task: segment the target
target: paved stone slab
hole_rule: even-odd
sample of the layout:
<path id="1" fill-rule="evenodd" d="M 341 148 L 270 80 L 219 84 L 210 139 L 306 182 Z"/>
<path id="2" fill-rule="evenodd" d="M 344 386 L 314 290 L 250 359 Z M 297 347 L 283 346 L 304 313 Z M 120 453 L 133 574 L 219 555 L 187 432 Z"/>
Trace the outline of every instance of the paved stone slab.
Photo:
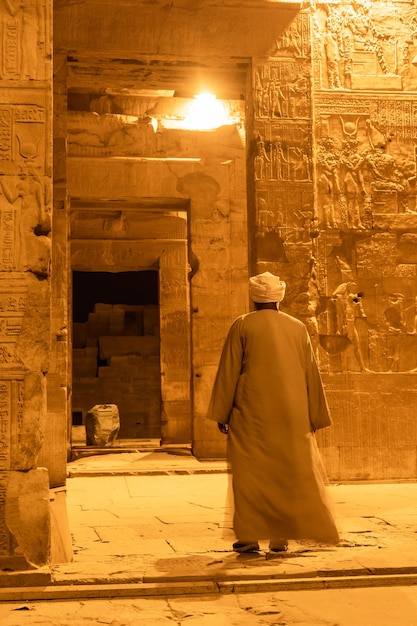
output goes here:
<path id="1" fill-rule="evenodd" d="M 169 585 L 201 583 L 227 586 L 215 589 L 227 594 L 242 584 L 248 593 L 252 586 L 258 590 L 283 581 L 284 588 L 293 581 L 306 581 L 307 588 L 314 583 L 314 588 L 324 588 L 320 579 L 331 580 L 331 586 L 350 578 L 355 579 L 354 585 L 393 584 L 398 576 L 408 584 L 414 584 L 417 535 L 414 524 L 417 483 L 334 485 L 328 487 L 342 534 L 340 546 L 323 546 L 307 541 L 290 541 L 288 553 L 277 555 L 268 551 L 268 541 L 260 542 L 261 550 L 258 554 L 238 555 L 231 550 L 234 537 L 232 529 L 233 510 L 230 500 L 230 474 L 205 472 L 151 476 L 142 474 L 123 476 L 99 476 L 100 470 L 94 477 L 69 478 L 67 501 L 74 553 L 74 563 L 54 564 L 50 569 L 52 585 L 61 586 L 121 585 L 140 584 L 143 593 L 146 585 Z M 187 467 L 200 468 L 195 458 L 174 458 L 178 468 Z M 124 455 L 117 454 L 124 466 L 129 467 L 129 459 Z M 90 462 L 94 467 L 99 461 L 92 456 Z M 89 459 L 80 459 L 88 470 Z M 147 463 L 141 457 L 142 468 L 146 471 Z M 165 460 L 159 456 L 162 471 Z M 114 458 L 111 463 L 117 470 L 117 462 Z M 138 461 L 134 454 L 132 464 Z"/>

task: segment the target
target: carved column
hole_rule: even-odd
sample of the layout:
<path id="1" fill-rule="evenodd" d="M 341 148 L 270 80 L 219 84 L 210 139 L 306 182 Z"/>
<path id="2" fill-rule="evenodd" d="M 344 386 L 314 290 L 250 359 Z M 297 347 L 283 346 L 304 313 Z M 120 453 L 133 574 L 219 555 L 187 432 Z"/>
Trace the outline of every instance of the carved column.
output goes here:
<path id="1" fill-rule="evenodd" d="M 37 566 L 49 562 L 51 541 L 49 502 L 49 481 L 47 468 L 38 468 L 38 457 L 42 446 L 46 409 L 46 374 L 48 370 L 50 351 L 50 311 L 51 297 L 50 274 L 51 246 L 51 108 L 51 2 L 47 0 L 24 0 L 20 2 L 3 2 L 0 11 L 2 42 L 0 95 L 1 143 L 0 172 L 0 392 L 0 560 L 24 561 Z"/>
<path id="2" fill-rule="evenodd" d="M 253 174 L 253 206 L 248 208 L 252 216 L 252 272 L 272 271 L 288 282 L 286 304 L 296 298 L 299 305 L 299 316 L 308 319 L 311 302 L 317 300 L 317 291 L 312 270 L 317 230 L 317 222 L 314 202 L 312 136 L 311 63 L 309 14 L 301 11 L 279 35 L 275 41 L 273 57 L 253 60 L 253 134 L 251 147 Z"/>

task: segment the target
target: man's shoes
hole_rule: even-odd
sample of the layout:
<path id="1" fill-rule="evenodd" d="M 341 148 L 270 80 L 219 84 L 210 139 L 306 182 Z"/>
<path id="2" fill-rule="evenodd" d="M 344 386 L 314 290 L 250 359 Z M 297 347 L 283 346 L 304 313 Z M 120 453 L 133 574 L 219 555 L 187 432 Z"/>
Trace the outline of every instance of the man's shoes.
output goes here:
<path id="1" fill-rule="evenodd" d="M 233 549 L 235 552 L 242 553 L 250 553 L 257 552 L 261 549 L 260 548 L 258 543 L 249 543 L 235 542 L 233 545 Z"/>
<path id="2" fill-rule="evenodd" d="M 288 542 L 284 542 L 280 543 L 270 543 L 269 549 L 270 547 L 271 552 L 277 553 L 282 552 L 286 552 L 288 549 Z"/>

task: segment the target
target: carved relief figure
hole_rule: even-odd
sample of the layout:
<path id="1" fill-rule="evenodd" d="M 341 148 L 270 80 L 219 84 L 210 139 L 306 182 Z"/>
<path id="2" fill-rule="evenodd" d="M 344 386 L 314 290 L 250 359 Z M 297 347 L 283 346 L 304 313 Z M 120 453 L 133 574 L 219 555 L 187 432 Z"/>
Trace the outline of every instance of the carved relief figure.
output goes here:
<path id="1" fill-rule="evenodd" d="M 50 249 L 50 241 L 45 234 L 50 231 L 50 214 L 48 209 L 45 205 L 45 189 L 39 176 L 33 172 L 31 163 L 25 163 L 21 168 L 18 182 L 12 191 L 4 179 L 4 174 L 0 174 L 0 185 L 7 200 L 10 204 L 15 204 L 17 200 L 21 200 L 16 219 L 19 226 L 19 236 L 17 248 L 18 268 L 24 271 L 30 269 L 37 272 L 42 268 L 43 272 L 47 271 L 49 265 Z"/>
<path id="2" fill-rule="evenodd" d="M 283 114 L 282 109 L 282 102 L 286 100 L 281 88 L 281 84 L 279 80 L 275 79 L 272 83 L 271 88 L 271 102 L 272 100 L 271 112 L 273 117 L 282 117 Z"/>
<path id="3" fill-rule="evenodd" d="M 20 59 L 19 70 L 21 80 L 34 80 L 39 79 L 38 64 L 38 52 L 44 51 L 45 41 L 45 8 L 43 0 L 2 0 L 4 7 L 11 17 L 15 19 L 20 33 L 19 50 Z"/>
<path id="4" fill-rule="evenodd" d="M 259 196 L 257 199 L 258 230 L 258 234 L 262 236 L 274 229 L 274 213 L 269 207 L 267 201 L 263 198 Z"/>
<path id="5" fill-rule="evenodd" d="M 388 334 L 388 339 L 387 343 L 389 352 L 388 356 L 389 366 L 389 371 L 399 371 L 399 365 L 401 350 L 401 336 L 405 333 L 404 304 L 404 295 L 400 293 L 394 293 L 389 295 L 389 306 L 384 312 L 384 316 Z"/>
<path id="6" fill-rule="evenodd" d="M 316 16 L 318 32 L 317 39 L 319 43 L 327 76 L 327 88 L 332 89 L 364 89 L 363 76 L 373 77 L 372 87 L 379 89 L 401 89 L 401 79 L 398 64 L 399 52 L 406 39 L 404 29 L 400 33 L 397 25 L 398 19 L 395 10 L 388 16 L 388 8 L 381 9 L 367 0 L 352 0 L 352 3 L 327 3 L 321 7 Z M 388 18 L 392 20 L 386 28 L 383 26 Z"/>
<path id="7" fill-rule="evenodd" d="M 416 171 L 415 154 L 408 149 L 406 160 L 404 156 L 404 148 L 400 146 L 398 137 L 393 130 L 382 132 L 379 127 L 379 123 L 364 116 L 357 116 L 354 122 L 351 115 L 345 119 L 339 116 L 343 135 L 339 141 L 340 130 L 335 119 L 323 117 L 323 127 L 326 132 L 319 140 L 316 154 L 318 203 L 322 221 L 327 227 L 344 227 L 356 229 L 372 228 L 372 214 L 390 213 L 397 214 L 406 213 L 416 215 L 415 204 Z"/>
<path id="8" fill-rule="evenodd" d="M 320 168 L 320 172 L 318 180 L 318 188 L 325 197 L 323 206 L 324 212 L 324 220 L 327 226 L 333 227 L 337 226 L 337 221 L 335 213 L 335 205 L 340 195 L 340 188 L 338 168 L 340 156 L 340 152 L 338 149 L 336 140 L 331 137 L 323 137 L 320 141 L 316 157 Z"/>
<path id="9" fill-rule="evenodd" d="M 340 50 L 343 49 L 343 44 L 341 22 L 336 13 L 327 5 L 325 7 L 327 14 L 324 37 L 323 36 L 327 65 L 328 88 L 333 89 L 340 89 L 344 87 L 341 77 L 341 67 L 342 55 Z"/>
<path id="10" fill-rule="evenodd" d="M 263 180 L 268 178 L 268 168 L 267 164 L 270 164 L 270 159 L 266 151 L 265 147 L 265 143 L 262 137 L 258 136 L 256 144 L 257 144 L 257 152 L 255 156 L 255 180 Z"/>
<path id="11" fill-rule="evenodd" d="M 288 28 L 285 29 L 283 33 L 276 41 L 276 53 L 284 51 L 288 52 L 300 57 L 302 56 L 302 39 L 301 35 L 299 31 L 299 27 L 298 22 L 295 20 L 291 22 Z"/>
<path id="12" fill-rule="evenodd" d="M 291 178 L 292 180 L 303 181 L 307 181 L 311 180 L 310 165 L 310 160 L 309 156 L 306 151 L 297 146 L 291 147 L 291 152 L 292 160 L 291 158 L 292 172 L 293 174 Z"/>
<path id="13" fill-rule="evenodd" d="M 362 199 L 366 193 L 363 177 L 361 169 L 364 160 L 357 150 L 359 143 L 356 139 L 349 139 L 342 142 L 342 149 L 340 153 L 340 164 L 341 198 L 342 210 L 345 214 L 348 227 L 363 228 L 360 214 Z"/>
<path id="14" fill-rule="evenodd" d="M 254 88 L 255 100 L 255 106 L 257 117 L 264 118 L 305 117 L 310 116 L 310 103 L 311 99 L 309 85 L 309 79 L 307 68 L 301 63 L 284 61 L 279 64 L 264 65 L 261 70 L 255 72 L 255 84 Z"/>
<path id="15" fill-rule="evenodd" d="M 301 293 L 292 300 L 291 307 L 291 312 L 305 324 L 309 333 L 311 339 L 312 345 L 317 361 L 320 362 L 320 352 L 319 348 L 320 344 L 319 339 L 319 334 L 318 323 L 316 315 L 317 305 L 317 298 L 315 298 L 307 291 Z"/>
<path id="16" fill-rule="evenodd" d="M 281 143 L 279 142 L 273 144 L 271 153 L 272 165 L 272 178 L 279 180 L 286 178 L 283 168 L 284 164 L 288 164 L 288 161 L 284 155 Z"/>
<path id="17" fill-rule="evenodd" d="M 391 37 L 378 31 L 372 19 L 369 14 L 370 4 L 369 0 L 353 0 L 351 7 L 344 13 L 344 23 L 351 32 L 353 37 L 353 49 L 358 50 L 370 51 L 375 54 L 380 67 L 383 73 L 389 74 L 390 72 L 385 59 L 383 47 L 381 42 L 392 43 Z"/>
<path id="18" fill-rule="evenodd" d="M 394 157 L 387 152 L 387 142 L 385 139 L 374 142 L 375 129 L 370 120 L 367 120 L 368 137 L 371 148 L 367 149 L 363 152 L 363 170 L 373 192 L 395 192 L 395 201 L 397 208 L 404 212 L 408 211 L 408 182 L 405 174 L 398 166 Z"/>
<path id="19" fill-rule="evenodd" d="M 355 282 L 347 282 L 338 286 L 332 295 L 335 312 L 336 326 L 336 335 L 344 335 L 350 340 L 354 353 L 357 362 L 361 371 L 370 371 L 365 366 L 361 349 L 360 344 L 358 331 L 356 327 L 356 322 L 357 318 L 364 319 L 367 317 L 361 301 L 361 295 L 358 291 L 357 286 Z"/>
<path id="20" fill-rule="evenodd" d="M 105 114 L 110 114 L 114 112 L 114 103 L 112 98 L 108 95 L 105 95 L 92 99 L 90 103 L 90 111 L 96 113 L 100 115 Z"/>

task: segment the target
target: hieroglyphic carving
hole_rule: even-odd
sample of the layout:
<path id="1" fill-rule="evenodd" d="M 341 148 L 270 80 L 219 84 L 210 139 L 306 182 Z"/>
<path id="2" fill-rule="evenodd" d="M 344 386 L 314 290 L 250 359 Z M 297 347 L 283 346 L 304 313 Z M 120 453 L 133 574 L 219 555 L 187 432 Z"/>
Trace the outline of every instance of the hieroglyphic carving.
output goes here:
<path id="1" fill-rule="evenodd" d="M 13 106 L 1 105 L 0 108 L 0 154 L 1 160 L 6 161 L 12 161 L 12 147 L 13 143 L 12 138 L 12 127 Z"/>
<path id="2" fill-rule="evenodd" d="M 1 207 L 0 218 L 0 240 L 1 244 L 0 253 L 0 268 L 4 271 L 11 271 L 17 267 L 15 255 L 16 253 L 16 239 L 15 237 L 16 233 L 15 212 L 11 209 Z"/>
<path id="3" fill-rule="evenodd" d="M 6 471 L 0 471 L 0 556 L 10 556 L 12 548 L 10 531 L 8 531 L 5 521 L 6 498 L 7 482 L 8 475 Z M 2 452 L 0 448 L 0 455 Z"/>
<path id="4" fill-rule="evenodd" d="M 304 121 L 295 121 L 289 120 L 270 124 L 266 122 L 257 125 L 258 131 L 254 161 L 255 179 L 259 180 L 305 182 L 312 182 L 312 155 L 311 144 L 309 140 L 309 124 Z"/>
<path id="5" fill-rule="evenodd" d="M 276 47 L 274 54 L 278 56 L 283 56 L 285 55 L 297 58 L 306 58 L 310 56 L 310 33 L 309 16 L 307 12 L 299 12 L 296 16 L 290 23 L 288 27 L 278 36 L 275 43 Z"/>
<path id="6" fill-rule="evenodd" d="M 312 190 L 301 183 L 297 184 L 293 183 L 290 188 L 284 183 L 268 182 L 257 186 L 256 198 L 257 210 L 257 232 L 262 235 L 268 232 L 276 232 L 284 240 L 304 242 L 310 242 L 317 229 L 313 208 L 313 199 Z"/>
<path id="7" fill-rule="evenodd" d="M 255 115 L 260 119 L 270 119 L 286 117 L 291 118 L 303 118 L 311 116 L 311 101 L 309 69 L 304 62 L 294 59 L 282 59 L 260 65 L 255 68 L 254 81 Z"/>
<path id="8" fill-rule="evenodd" d="M 82 112 L 71 112 L 68 116 L 68 131 L 69 155 L 109 156 L 114 155 L 137 156 L 148 156 L 158 151 L 158 137 L 153 130 L 148 114 L 141 117 L 117 114 L 107 115 Z"/>
<path id="9" fill-rule="evenodd" d="M 45 274 L 49 273 L 50 247 L 50 241 L 46 236 L 50 230 L 50 209 L 45 202 L 45 187 L 42 180 L 30 162 L 26 162 L 20 169 L 20 178 L 8 177 L 7 183 L 4 176 L 0 175 L 0 186 L 7 201 L 11 206 L 20 200 L 15 217 L 17 224 L 17 236 L 15 240 L 15 255 L 14 268 L 25 271 L 29 269 L 38 274 Z M 10 209 L 6 209 L 2 222 L 8 219 L 7 223 L 10 233 L 12 230 L 12 223 Z M 11 264 L 10 257 L 7 262 Z"/>
<path id="10" fill-rule="evenodd" d="M 320 80 L 322 87 L 335 90 L 346 89 L 366 89 L 399 90 L 403 89 L 402 74 L 407 62 L 406 46 L 410 39 L 410 35 L 404 27 L 399 17 L 399 13 L 392 8 L 392 3 L 372 3 L 367 0 L 354 0 L 337 4 L 329 3 L 321 5 L 313 12 L 313 22 L 316 28 L 315 37 L 315 47 L 317 51 L 313 58 L 322 59 L 318 65 L 322 68 Z M 315 71 L 320 71 L 317 66 Z"/>
<path id="11" fill-rule="evenodd" d="M 313 64 L 320 65 L 328 73 L 317 82 L 315 73 L 313 88 L 333 90 L 334 96 L 314 93 L 315 145 L 310 147 L 311 85 L 309 73 L 298 51 L 298 39 L 284 38 L 274 60 L 254 67 L 255 132 L 254 155 L 257 259 L 285 273 L 291 285 L 286 306 L 309 324 L 321 366 L 330 371 L 415 371 L 417 360 L 404 343 L 404 334 L 414 332 L 411 320 L 397 328 L 392 323 L 398 293 L 403 292 L 402 307 L 408 311 L 416 298 L 411 286 L 415 280 L 417 265 L 400 261 L 396 252 L 397 241 L 373 236 L 376 216 L 415 216 L 416 174 L 415 149 L 404 148 L 404 142 L 414 142 L 416 115 L 413 100 L 402 95 L 386 101 L 368 93 L 370 89 L 402 90 L 402 77 L 395 62 L 398 49 L 390 24 L 375 18 L 369 4 L 353 1 L 317 10 L 311 4 L 310 14 L 314 20 L 327 14 L 328 21 L 318 21 L 321 51 L 313 50 Z M 289 107 L 287 86 L 294 84 L 292 73 L 296 66 L 308 87 L 303 108 Z M 373 258 L 366 258 L 360 244 L 370 241 Z M 409 280 L 396 291 L 390 280 Z M 311 195 L 313 176 L 316 193 L 314 200 Z M 367 89 L 366 97 L 352 92 Z M 344 96 L 336 97 L 335 91 L 346 92 Z M 374 254 L 381 255 L 379 263 Z"/>
<path id="12" fill-rule="evenodd" d="M 50 241 L 45 239 L 50 230 L 51 206 L 50 179 L 45 176 L 44 153 L 45 109 L 37 104 L 17 104 L 15 105 L 1 105 L 0 110 L 0 155 L 3 163 L 0 167 L 0 269 L 7 271 L 31 269 L 39 274 L 48 273 Z"/>
<path id="13" fill-rule="evenodd" d="M 40 80 L 44 78 L 43 70 L 44 64 L 40 61 L 45 58 L 45 41 L 46 23 L 45 0 L 1 0 L 0 11 L 2 31 L 2 77 L 8 79 L 33 80 Z"/>
<path id="14" fill-rule="evenodd" d="M 397 264 L 397 238 L 395 234 L 381 232 L 357 241 L 351 240 L 349 244 L 343 243 L 343 238 L 326 237 L 331 245 L 325 251 L 321 250 L 319 267 L 321 296 L 321 306 L 318 317 L 320 344 L 324 351 L 318 355 L 321 362 L 323 353 L 330 355 L 330 371 L 341 371 L 346 368 L 356 371 L 405 372 L 416 371 L 417 363 L 415 330 L 417 285 L 415 281 L 417 264 Z"/>
<path id="15" fill-rule="evenodd" d="M 289 287 L 287 300 L 310 328 L 314 349 L 318 351 L 318 338 L 315 311 L 317 304 L 317 288 L 312 277 L 315 265 L 312 242 L 317 233 L 317 222 L 314 210 L 313 191 L 313 154 L 311 140 L 311 84 L 309 59 L 310 53 L 310 43 L 308 39 L 308 15 L 301 12 L 278 40 L 275 58 L 254 67 L 255 122 L 254 161 L 256 228 L 256 251 L 258 262 L 271 263 L 270 271 L 279 271 L 281 276 L 288 281 Z"/>
<path id="16" fill-rule="evenodd" d="M 11 535 L 6 526 L 4 515 L 5 509 L 6 489 L 8 472 L 11 468 L 12 450 L 11 450 L 13 437 L 18 444 L 21 439 L 23 403 L 23 380 L 0 380 L 0 556 L 7 556 L 12 554 L 13 547 Z"/>
<path id="17" fill-rule="evenodd" d="M 323 225 L 336 227 L 359 229 L 372 227 L 374 216 L 380 214 L 415 214 L 416 165 L 414 149 L 405 151 L 403 143 L 395 134 L 392 126 L 389 132 L 370 116 L 377 107 L 375 101 L 365 115 L 361 106 L 359 111 L 349 107 L 344 115 L 326 112 L 325 102 L 321 101 L 318 111 L 317 136 L 317 175 L 318 209 Z"/>
<path id="18" fill-rule="evenodd" d="M 10 469 L 10 451 L 11 429 L 11 383 L 8 381 L 0 381 L 0 470 L 6 470 Z"/>
<path id="19" fill-rule="evenodd" d="M 401 99 L 394 100 L 390 98 L 379 99 L 373 103 L 370 112 L 373 120 L 375 124 L 385 136 L 394 136 L 399 140 L 411 141 L 417 139 L 417 101 L 408 97 L 401 97 Z"/>
<path id="20" fill-rule="evenodd" d="M 22 321 L 26 307 L 27 293 L 27 288 L 24 279 L 2 274 L 0 282 L 0 370 L 4 369 L 9 370 L 23 367 L 20 361 L 15 355 L 15 344 L 20 333 Z"/>

